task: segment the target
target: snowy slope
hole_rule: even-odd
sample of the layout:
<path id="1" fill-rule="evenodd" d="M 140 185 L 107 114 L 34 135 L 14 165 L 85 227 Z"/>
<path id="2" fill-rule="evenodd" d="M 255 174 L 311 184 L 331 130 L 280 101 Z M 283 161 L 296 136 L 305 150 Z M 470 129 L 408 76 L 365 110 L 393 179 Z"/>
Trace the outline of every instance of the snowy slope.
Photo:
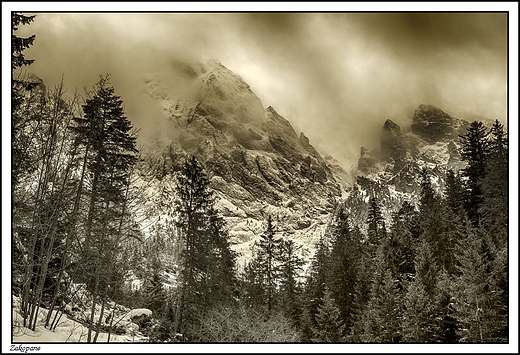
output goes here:
<path id="1" fill-rule="evenodd" d="M 13 327 L 13 343 L 46 343 L 50 342 L 69 343 L 87 342 L 88 329 L 82 324 L 72 319 L 66 314 L 63 315 L 58 325 L 54 331 L 45 328 L 44 324 L 47 313 L 47 309 L 41 309 L 38 315 L 38 323 L 35 331 L 22 327 L 23 321 L 19 311 L 19 298 L 13 296 L 13 307 L 12 311 Z M 146 342 L 147 338 L 140 333 L 137 325 L 131 322 L 129 318 L 142 314 L 151 314 L 151 311 L 143 309 L 137 310 L 126 310 L 118 316 L 116 322 L 120 322 L 127 332 L 123 335 L 119 334 L 111 334 L 110 338 L 110 342 Z M 108 333 L 100 332 L 97 342 L 102 343 L 106 343 L 108 339 Z M 110 314 L 109 310 L 106 310 L 105 315 Z"/>

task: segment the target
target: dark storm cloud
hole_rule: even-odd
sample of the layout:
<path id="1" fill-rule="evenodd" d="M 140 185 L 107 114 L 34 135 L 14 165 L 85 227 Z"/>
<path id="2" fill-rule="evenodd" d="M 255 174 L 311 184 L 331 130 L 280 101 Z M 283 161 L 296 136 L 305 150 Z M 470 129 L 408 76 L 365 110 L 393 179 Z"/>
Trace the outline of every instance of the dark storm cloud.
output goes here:
<path id="1" fill-rule="evenodd" d="M 42 14 L 23 30 L 37 35 L 34 48 L 27 51 L 27 56 L 36 60 L 30 69 L 49 83 L 56 82 L 64 73 L 66 87 L 93 86 L 99 74 L 110 72 L 117 93 L 123 97 L 128 115 L 146 139 L 152 139 L 157 131 L 164 132 L 164 114 L 156 103 L 142 95 L 142 79 L 150 74 L 167 78 L 181 87 L 184 79 L 173 74 L 172 67 L 177 63 L 215 58 L 245 79 L 266 106 L 270 105 L 292 122 L 297 130 L 302 130 L 318 148 L 337 157 L 347 166 L 357 161 L 360 145 L 377 145 L 377 135 L 385 119 L 390 118 L 403 125 L 420 103 L 433 104 L 455 115 L 464 116 L 481 115 L 506 120 L 507 18 L 505 14 L 396 13 L 378 14 L 348 13 L 273 13 L 105 14 Z"/>
<path id="2" fill-rule="evenodd" d="M 507 30 L 507 18 L 505 14 L 455 14 L 447 13 L 357 14 L 299 14 L 268 16 L 249 16 L 244 34 L 252 52 L 263 61 L 271 63 L 275 79 L 286 81 L 297 93 L 284 87 L 275 96 L 292 119 L 297 118 L 298 126 L 305 130 L 318 145 L 331 149 L 345 161 L 353 154 L 357 154 L 360 144 L 377 144 L 377 136 L 369 137 L 372 132 L 379 130 L 385 118 L 391 118 L 402 124 L 407 122 L 415 107 L 422 103 L 435 104 L 453 114 L 468 117 L 480 115 L 506 120 Z M 306 115 L 297 116 L 300 107 L 305 107 Z"/>

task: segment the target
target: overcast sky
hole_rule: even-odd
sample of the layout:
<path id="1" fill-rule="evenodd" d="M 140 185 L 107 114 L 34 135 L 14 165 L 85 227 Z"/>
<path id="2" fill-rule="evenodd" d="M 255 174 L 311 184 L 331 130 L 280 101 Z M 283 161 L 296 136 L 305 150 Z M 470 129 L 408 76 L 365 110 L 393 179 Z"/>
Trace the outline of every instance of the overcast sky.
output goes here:
<path id="1" fill-rule="evenodd" d="M 26 58 L 36 59 L 30 70 L 42 78 L 49 87 L 64 77 L 65 86 L 71 91 L 92 86 L 102 73 L 111 73 L 116 92 L 123 98 L 128 117 L 145 133 L 158 126 L 146 117 L 161 115 L 158 108 L 142 100 L 138 93 L 143 76 L 152 71 L 169 71 L 171 63 L 180 60 L 199 61 L 214 58 L 244 79 L 267 107 L 272 106 L 293 124 L 298 134 L 302 130 L 322 153 L 331 154 L 347 168 L 358 161 L 360 146 L 373 147 L 377 144 L 377 135 L 387 117 L 402 125 L 409 121 L 414 109 L 421 103 L 435 105 L 455 116 L 471 119 L 480 116 L 499 119 L 506 123 L 507 105 L 507 15 L 502 13 L 187 13 L 110 14 L 106 13 L 39 13 L 32 25 L 19 27 L 18 35 L 36 34 L 34 46 L 26 52 Z"/>

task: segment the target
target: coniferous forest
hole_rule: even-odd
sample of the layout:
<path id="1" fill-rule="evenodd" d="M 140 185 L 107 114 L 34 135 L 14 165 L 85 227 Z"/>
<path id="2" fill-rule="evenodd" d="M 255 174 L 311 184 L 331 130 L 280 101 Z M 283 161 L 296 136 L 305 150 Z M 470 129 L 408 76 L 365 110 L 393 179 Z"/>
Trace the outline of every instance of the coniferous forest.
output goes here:
<path id="1" fill-rule="evenodd" d="M 233 249 L 224 216 L 216 209 L 216 195 L 204 164 L 193 155 L 176 163 L 181 168 L 161 173 L 175 177 L 169 189 L 162 191 L 172 203 L 162 206 L 165 213 L 162 224 L 147 235 L 142 230 L 142 182 L 156 175 L 136 143 L 139 132 L 125 115 L 125 105 L 109 75 L 100 75 L 98 82 L 81 94 L 72 94 L 62 85 L 50 88 L 19 71 L 33 64 L 23 52 L 35 43 L 35 36 L 24 38 L 16 36 L 17 27 L 30 25 L 36 17 L 12 13 L 12 142 L 11 159 L 12 247 L 11 251 L 13 308 L 20 314 L 13 319 L 12 336 L 41 328 L 56 333 L 65 319 L 76 321 L 86 329 L 79 342 L 116 342 L 122 331 L 121 311 L 142 310 L 130 318 L 142 341 L 154 343 L 175 342 L 204 343 L 509 343 L 509 336 L 509 156 L 507 131 L 497 119 L 491 127 L 475 120 L 458 138 L 463 169 L 447 172 L 441 191 L 433 186 L 431 173 L 425 168 L 418 177 L 420 192 L 418 200 L 403 202 L 389 220 L 383 217 L 384 201 L 374 192 L 366 201 L 366 217 L 361 226 L 355 223 L 344 202 L 333 203 L 330 219 L 312 255 L 301 245 L 286 237 L 276 216 L 266 215 L 262 232 L 250 246 L 250 257 L 244 259 Z M 142 283 L 134 288 L 128 278 L 129 272 Z"/>

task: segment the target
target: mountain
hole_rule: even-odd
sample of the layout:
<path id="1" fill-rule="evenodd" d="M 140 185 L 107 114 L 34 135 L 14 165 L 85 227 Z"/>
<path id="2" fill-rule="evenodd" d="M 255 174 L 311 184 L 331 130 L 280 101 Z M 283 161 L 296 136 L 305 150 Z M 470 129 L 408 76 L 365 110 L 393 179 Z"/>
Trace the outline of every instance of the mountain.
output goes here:
<path id="1" fill-rule="evenodd" d="M 187 157 L 194 155 L 204 166 L 211 180 L 211 185 L 217 196 L 217 207 L 226 220 L 235 250 L 241 252 L 246 259 L 249 255 L 249 247 L 262 232 L 267 215 L 272 215 L 280 234 L 305 245 L 312 253 L 316 242 L 323 234 L 335 207 L 339 202 L 345 205 L 353 223 L 363 230 L 366 226 L 368 200 L 373 194 L 377 197 L 389 227 L 393 213 L 406 201 L 416 204 L 419 199 L 421 170 L 426 169 L 437 192 L 442 193 L 447 172 L 450 168 L 456 172 L 464 167 L 459 151 L 459 135 L 464 134 L 470 123 L 464 119 L 455 117 L 435 106 L 420 104 L 402 128 L 390 119 L 383 121 L 380 133 L 380 145 L 372 150 L 361 146 L 357 168 L 348 173 L 330 156 L 322 156 L 313 146 L 303 132 L 297 133 L 289 122 L 270 106 L 265 108 L 246 82 L 216 60 L 205 63 L 175 63 L 172 78 L 152 76 L 145 80 L 146 91 L 150 97 L 159 102 L 168 117 L 168 123 L 164 129 L 169 139 L 158 141 L 144 149 L 144 159 L 153 175 L 148 196 L 165 196 L 157 191 L 175 186 L 173 177 Z M 166 220 L 164 205 L 170 209 L 172 200 L 160 198 L 147 198 L 148 209 L 158 219 Z"/>
<path id="2" fill-rule="evenodd" d="M 176 63 L 172 78 L 162 77 L 150 77 L 145 80 L 146 90 L 149 96 L 159 102 L 168 116 L 167 129 L 172 140 L 158 141 L 144 149 L 143 157 L 154 178 L 146 184 L 151 188 L 150 196 L 163 184 L 172 185 L 172 176 L 189 156 L 194 155 L 203 165 L 211 180 L 211 185 L 217 196 L 217 207 L 226 220 L 236 249 L 246 254 L 253 240 L 263 232 L 263 223 L 269 213 L 283 235 L 312 247 L 323 231 L 336 202 L 340 201 L 349 187 L 348 175 L 332 157 L 323 157 L 313 146 L 303 132 L 297 134 L 289 121 L 276 112 L 272 106 L 266 108 L 244 80 L 217 61 L 205 63 Z M 164 201 L 154 201 L 159 205 L 169 205 Z M 154 210 L 157 216 L 165 211 Z"/>
<path id="3" fill-rule="evenodd" d="M 421 104 L 414 112 L 411 119 L 402 128 L 391 120 L 387 119 L 382 126 L 380 143 L 379 147 L 373 149 L 361 148 L 357 169 L 354 173 L 356 177 L 356 183 L 344 202 L 355 224 L 361 227 L 366 222 L 367 202 L 371 195 L 375 195 L 378 199 L 388 226 L 393 212 L 397 211 L 405 200 L 415 205 L 419 200 L 420 186 L 420 176 L 422 169 L 426 169 L 431 179 L 432 185 L 438 194 L 443 192 L 445 184 L 446 174 L 449 169 L 457 172 L 464 167 L 460 154 L 459 135 L 465 134 L 470 124 L 467 120 L 455 117 L 432 105 Z M 484 122 L 490 126 L 491 122 Z"/>

